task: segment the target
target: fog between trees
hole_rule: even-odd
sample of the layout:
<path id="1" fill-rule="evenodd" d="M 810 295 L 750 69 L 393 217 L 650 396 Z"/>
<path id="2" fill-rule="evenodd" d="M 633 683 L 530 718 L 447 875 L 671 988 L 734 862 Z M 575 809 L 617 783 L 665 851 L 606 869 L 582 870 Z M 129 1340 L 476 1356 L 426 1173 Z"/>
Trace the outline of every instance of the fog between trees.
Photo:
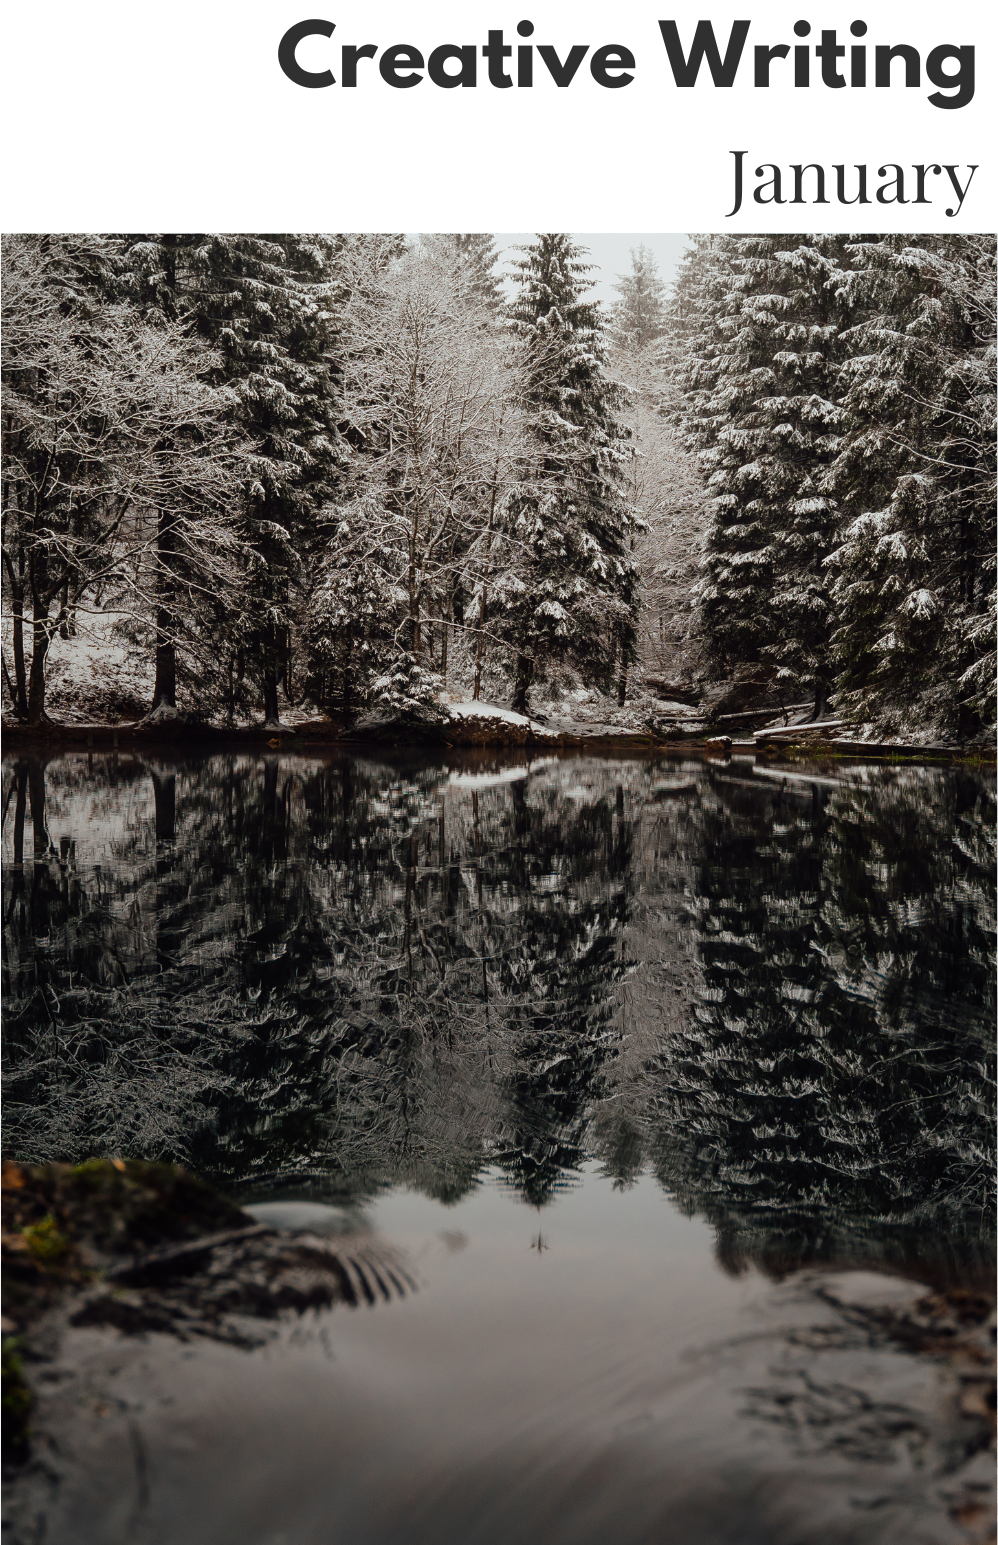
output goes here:
<path id="1" fill-rule="evenodd" d="M 533 709 L 572 686 L 607 694 L 640 718 L 659 693 L 735 707 L 808 701 L 889 735 L 977 740 L 994 720 L 994 237 L 979 236 L 697 237 L 670 290 L 640 248 L 609 312 L 590 300 L 586 254 L 565 235 L 541 235 L 521 251 L 507 297 L 490 235 L 403 236 L 11 236 L 4 241 L 4 707 L 23 723 L 44 724 L 52 660 L 59 661 L 58 714 L 278 725 L 290 712 L 323 712 L 341 726 L 375 713 L 407 721 L 445 716 L 445 698 L 481 698 Z"/>

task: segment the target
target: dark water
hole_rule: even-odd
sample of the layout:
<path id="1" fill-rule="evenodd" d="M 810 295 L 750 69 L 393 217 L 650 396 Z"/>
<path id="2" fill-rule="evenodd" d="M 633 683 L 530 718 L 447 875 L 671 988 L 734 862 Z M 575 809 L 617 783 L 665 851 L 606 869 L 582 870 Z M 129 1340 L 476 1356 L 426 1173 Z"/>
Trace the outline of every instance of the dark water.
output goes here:
<path id="1" fill-rule="evenodd" d="M 687 1540 L 693 1545 L 976 1540 L 988 1474 L 965 1366 L 897 1329 L 915 1298 L 981 1291 L 993 1262 L 994 782 L 989 773 L 905 766 L 761 768 L 746 761 L 552 759 L 526 764 L 272 757 L 8 759 L 4 765 L 6 1153 L 25 1160 L 123 1154 L 179 1160 L 251 1204 L 310 1200 L 406 1251 L 423 1286 L 415 1298 L 293 1329 L 266 1354 L 110 1344 L 107 1332 L 78 1332 L 65 1387 L 90 1394 L 51 1406 L 67 1458 L 46 1515 L 49 1541 L 512 1545 Z"/>

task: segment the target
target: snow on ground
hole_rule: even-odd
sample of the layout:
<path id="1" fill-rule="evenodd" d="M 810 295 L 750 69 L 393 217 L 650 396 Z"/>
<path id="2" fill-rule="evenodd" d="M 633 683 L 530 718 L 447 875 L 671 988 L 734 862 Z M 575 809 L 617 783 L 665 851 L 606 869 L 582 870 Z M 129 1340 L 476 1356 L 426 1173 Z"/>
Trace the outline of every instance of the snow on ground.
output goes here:
<path id="1" fill-rule="evenodd" d="M 443 705 L 454 720 L 498 720 L 530 731 L 533 736 L 555 738 L 562 733 L 578 733 L 582 726 L 592 726 L 592 733 L 607 734 L 645 733 L 663 720 L 687 721 L 698 728 L 703 719 L 699 713 L 679 704 L 664 703 L 644 693 L 635 694 L 624 707 L 595 691 L 579 689 L 550 700 L 537 701 L 535 710 L 539 718 L 533 718 L 494 704 L 469 700 L 449 702 L 445 699 Z"/>
<path id="2" fill-rule="evenodd" d="M 629 695 L 625 706 L 618 705 L 615 695 L 609 696 L 592 689 L 579 689 L 535 704 L 535 710 L 554 729 L 559 728 L 571 733 L 581 725 L 590 724 L 600 733 L 643 734 L 664 724 L 668 726 L 687 724 L 693 729 L 702 726 L 703 717 L 700 711 L 679 703 L 662 700 L 642 690 L 639 683 Z"/>
<path id="3" fill-rule="evenodd" d="M 135 641 L 134 619 L 116 611 L 90 612 L 80 608 L 75 615 L 75 636 L 53 638 L 47 658 L 47 706 L 53 719 L 70 725 L 135 722 L 147 715 L 153 697 L 154 661 L 147 642 Z M 467 687 L 458 687 L 451 702 L 445 694 L 440 704 L 452 722 L 469 727 L 480 740 L 557 740 L 562 734 L 612 734 L 646 733 L 664 718 L 696 719 L 696 715 L 676 704 L 663 703 L 638 690 L 623 708 L 609 697 L 591 688 L 553 692 L 548 698 L 540 687 L 532 716 L 492 702 L 472 700 L 462 696 Z M 281 704 L 281 729 L 288 733 L 315 719 L 317 710 L 310 704 Z M 196 683 L 184 679 L 183 671 L 178 686 L 178 709 L 182 715 L 198 707 Z M 8 670 L 13 675 L 10 618 L 4 620 L 2 639 Z M 259 727 L 260 713 L 238 712 L 232 727 Z M 5 688 L 4 709 L 9 710 Z"/>
<path id="4" fill-rule="evenodd" d="M 505 722 L 529 728 L 532 722 L 528 717 L 509 709 L 482 701 L 468 700 L 469 701 L 447 703 L 446 707 L 450 716 L 456 718 L 488 718 L 499 719 Z"/>
<path id="5" fill-rule="evenodd" d="M 69 638 L 53 637 L 46 660 L 46 701 L 53 718 L 69 723 L 110 722 L 137 718 L 147 710 L 152 698 L 154 670 L 150 651 L 137 649 L 114 625 L 125 618 L 116 612 L 88 613 L 80 609 L 75 616 L 76 634 Z M 4 619 L 3 644 L 9 671 L 13 676 L 11 623 L 9 617 Z M 30 641 L 26 648 L 30 662 Z"/>
<path id="6" fill-rule="evenodd" d="M 507 708 L 480 701 L 467 700 L 460 702 L 449 702 L 444 705 L 451 719 L 468 720 L 478 719 L 498 721 L 530 731 L 533 736 L 554 738 L 555 733 L 528 717 Z"/>

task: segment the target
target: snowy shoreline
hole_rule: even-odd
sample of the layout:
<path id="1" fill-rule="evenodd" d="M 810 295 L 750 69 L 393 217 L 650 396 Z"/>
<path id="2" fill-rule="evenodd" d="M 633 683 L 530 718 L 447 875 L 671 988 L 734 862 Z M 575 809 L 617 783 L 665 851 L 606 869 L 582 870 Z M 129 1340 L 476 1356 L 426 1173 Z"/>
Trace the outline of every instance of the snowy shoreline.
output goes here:
<path id="1" fill-rule="evenodd" d="M 813 726 L 797 740 L 784 733 L 777 738 L 735 742 L 704 730 L 658 734 L 610 724 L 577 721 L 539 722 L 491 705 L 475 704 L 483 712 L 457 715 L 442 723 L 409 725 L 390 723 L 348 730 L 329 719 L 312 718 L 275 727 L 260 725 L 222 726 L 133 722 L 109 723 L 56 723 L 34 728 L 6 720 L 2 723 L 6 751 L 43 745 L 57 750 L 107 752 L 175 748 L 184 752 L 221 750 L 357 752 L 366 748 L 395 753 L 419 750 L 429 754 L 454 748 L 470 754 L 513 752 L 525 746 L 554 753 L 580 751 L 635 754 L 694 753 L 725 761 L 750 756 L 761 759 L 833 759 L 995 762 L 995 748 L 989 745 L 925 745 L 852 739 L 837 731 L 823 739 L 816 738 Z"/>

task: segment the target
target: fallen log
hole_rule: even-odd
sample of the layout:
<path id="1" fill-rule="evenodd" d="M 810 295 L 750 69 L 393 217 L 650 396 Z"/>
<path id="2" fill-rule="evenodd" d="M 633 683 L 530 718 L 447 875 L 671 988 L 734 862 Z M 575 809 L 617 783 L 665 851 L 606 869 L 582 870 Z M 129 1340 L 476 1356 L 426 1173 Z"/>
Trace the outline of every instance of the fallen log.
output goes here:
<path id="1" fill-rule="evenodd" d="M 715 716 L 712 722 L 719 724 L 729 722 L 733 723 L 771 715 L 775 712 L 786 714 L 801 711 L 812 706 L 810 703 L 799 703 L 786 705 L 775 709 L 770 705 L 759 709 Z"/>
<path id="2" fill-rule="evenodd" d="M 793 725 L 767 728 L 754 732 L 754 740 L 768 740 L 766 739 L 787 740 L 803 734 L 823 733 L 828 730 L 839 729 L 849 721 L 841 719 L 829 719 L 829 720 Z"/>

